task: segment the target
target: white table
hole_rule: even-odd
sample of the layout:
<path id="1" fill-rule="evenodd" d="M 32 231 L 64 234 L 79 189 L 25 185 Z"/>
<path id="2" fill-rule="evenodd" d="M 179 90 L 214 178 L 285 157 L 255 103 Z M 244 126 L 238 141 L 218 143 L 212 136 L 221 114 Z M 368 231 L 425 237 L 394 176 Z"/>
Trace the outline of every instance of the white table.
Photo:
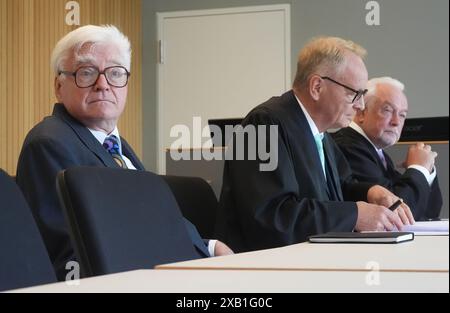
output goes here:
<path id="1" fill-rule="evenodd" d="M 161 269 L 198 269 L 271 270 L 277 270 L 296 271 L 301 270 L 340 271 L 369 271 L 377 268 L 384 272 L 428 272 L 449 273 L 449 236 L 417 236 L 414 241 L 397 244 L 316 244 L 304 243 L 273 249 L 263 250 L 222 257 L 211 258 L 161 265 L 156 268 Z"/>
<path id="2" fill-rule="evenodd" d="M 449 273 L 438 273 L 386 272 L 371 273 L 363 272 L 325 271 L 268 271 L 246 270 L 139 270 L 115 274 L 95 277 L 80 280 L 80 286 L 70 286 L 63 282 L 12 291 L 16 292 L 60 293 L 121 292 L 182 293 L 264 293 L 293 292 L 429 292 L 449 292 Z M 200 294 L 190 297 L 201 298 Z"/>

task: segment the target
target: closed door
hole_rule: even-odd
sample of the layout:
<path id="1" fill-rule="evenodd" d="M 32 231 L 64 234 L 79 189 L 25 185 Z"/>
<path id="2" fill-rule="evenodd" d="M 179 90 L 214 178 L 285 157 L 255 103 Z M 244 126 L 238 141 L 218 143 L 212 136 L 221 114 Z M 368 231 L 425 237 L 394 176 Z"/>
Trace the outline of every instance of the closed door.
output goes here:
<path id="1" fill-rule="evenodd" d="M 278 95 L 290 88 L 291 84 L 290 65 L 290 16 L 289 5 L 265 6 L 208 10 L 158 13 L 158 37 L 160 48 L 160 57 L 158 71 L 158 171 L 165 174 L 165 152 L 178 137 L 170 137 L 171 129 L 176 125 L 185 125 L 190 132 L 189 148 L 199 148 L 206 142 L 207 138 L 198 139 L 199 129 L 207 125 L 208 119 L 217 118 L 243 117 L 255 106 L 274 95 Z"/>

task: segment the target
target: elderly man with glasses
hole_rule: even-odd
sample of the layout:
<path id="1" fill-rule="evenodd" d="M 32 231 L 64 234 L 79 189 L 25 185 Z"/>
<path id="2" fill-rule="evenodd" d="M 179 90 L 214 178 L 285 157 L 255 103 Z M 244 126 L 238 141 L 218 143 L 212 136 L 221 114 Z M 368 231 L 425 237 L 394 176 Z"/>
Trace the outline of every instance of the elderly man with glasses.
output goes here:
<path id="1" fill-rule="evenodd" d="M 349 126 L 333 134 L 334 139 L 346 157 L 352 169 L 353 174 L 358 180 L 376 183 L 385 187 L 401 197 L 410 207 L 416 220 L 424 220 L 438 218 L 443 204 L 442 196 L 437 177 L 435 162 L 437 153 L 432 150 L 430 145 L 420 142 L 410 146 L 403 164 L 405 171 L 401 173 L 385 150 L 387 148 L 397 143 L 400 137 L 408 111 L 408 101 L 404 91 L 404 85 L 399 81 L 390 77 L 381 77 L 371 79 L 368 84 L 369 91 L 365 96 L 366 106 L 364 110 L 358 110 L 352 122 Z"/>
<path id="2" fill-rule="evenodd" d="M 326 131 L 330 129 L 348 126 L 357 110 L 364 107 L 363 97 L 368 76 L 363 60 L 365 50 L 353 42 L 334 37 L 321 37 L 311 41 L 300 52 L 293 89 L 278 97 L 274 97 L 253 109 L 244 119 L 243 126 L 247 127 L 275 126 L 278 130 L 276 152 L 269 155 L 277 157 L 277 167 L 272 171 L 262 171 L 260 166 L 268 160 L 245 158 L 226 161 L 217 227 L 217 236 L 238 252 L 277 247 L 305 241 L 311 235 L 333 231 L 341 232 L 401 229 L 404 224 L 415 223 L 408 205 L 403 204 L 393 212 L 388 208 L 400 198 L 381 186 L 370 183 L 360 183 L 355 180 L 343 155 Z M 257 137 L 258 149 L 272 147 L 271 135 Z M 232 149 L 240 149 L 233 141 Z"/>
<path id="3" fill-rule="evenodd" d="M 58 172 L 69 167 L 82 166 L 118 167 L 144 171 L 144 167 L 128 143 L 120 136 L 117 124 L 125 106 L 127 95 L 127 86 L 130 75 L 131 49 L 129 40 L 115 26 L 99 26 L 87 25 L 79 28 L 69 33 L 58 42 L 53 51 L 51 63 L 55 75 L 54 88 L 58 103 L 54 105 L 53 114 L 35 126 L 29 133 L 24 141 L 17 168 L 17 183 L 21 188 L 33 212 L 59 279 L 64 280 L 66 273 L 66 263 L 75 259 L 64 217 L 58 199 L 56 189 L 56 176 Z M 211 239 L 208 247 L 201 239 L 193 225 L 185 221 L 194 246 L 201 257 L 231 253 L 228 247 Z"/>

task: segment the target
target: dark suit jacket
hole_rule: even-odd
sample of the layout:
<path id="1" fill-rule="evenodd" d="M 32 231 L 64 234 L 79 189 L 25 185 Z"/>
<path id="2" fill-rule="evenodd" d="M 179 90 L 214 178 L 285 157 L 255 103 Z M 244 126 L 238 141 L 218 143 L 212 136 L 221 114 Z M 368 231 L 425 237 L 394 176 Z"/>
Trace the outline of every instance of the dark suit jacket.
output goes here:
<path id="1" fill-rule="evenodd" d="M 352 231 L 357 221 L 357 208 L 355 200 L 366 200 L 368 189 L 374 184 L 359 184 L 353 181 L 350 168 L 343 166 L 340 173 L 335 163 L 347 162 L 331 138 L 326 133 L 323 141 L 327 164 L 328 180 L 324 177 L 316 145 L 310 128 L 305 116 L 294 95 L 292 90 L 279 97 L 274 97 L 252 110 L 243 121 L 243 125 L 278 125 L 278 167 L 273 171 L 263 172 L 259 170 L 260 160 L 233 160 L 225 162 L 223 183 L 216 229 L 216 235 L 238 252 L 283 246 L 304 241 L 311 235 L 331 231 Z M 353 201 L 346 203 L 343 199 Z"/>
<path id="2" fill-rule="evenodd" d="M 434 181 L 431 188 L 422 173 L 415 169 L 408 169 L 402 174 L 396 170 L 391 158 L 385 153 L 387 168 L 386 170 L 374 147 L 368 140 L 352 128 L 347 127 L 332 135 L 345 155 L 353 171 L 355 177 L 362 181 L 372 182 L 384 186 L 400 197 L 409 205 L 416 220 L 438 217 L 442 204 L 442 197 L 437 178 Z"/>
<path id="3" fill-rule="evenodd" d="M 58 172 L 71 167 L 82 166 L 119 167 L 110 155 L 86 127 L 70 116 L 62 104 L 55 104 L 52 116 L 47 117 L 30 131 L 25 139 L 19 159 L 17 170 L 17 182 L 24 194 L 32 210 L 42 235 L 59 280 L 64 279 L 66 273 L 65 268 L 66 262 L 75 258 L 62 210 L 60 206 L 56 191 L 56 177 Z M 186 225 L 197 250 L 202 257 L 209 255 L 205 245 L 193 225 L 186 221 Z M 144 167 L 127 142 L 121 137 L 122 151 L 138 170 L 144 170 Z"/>

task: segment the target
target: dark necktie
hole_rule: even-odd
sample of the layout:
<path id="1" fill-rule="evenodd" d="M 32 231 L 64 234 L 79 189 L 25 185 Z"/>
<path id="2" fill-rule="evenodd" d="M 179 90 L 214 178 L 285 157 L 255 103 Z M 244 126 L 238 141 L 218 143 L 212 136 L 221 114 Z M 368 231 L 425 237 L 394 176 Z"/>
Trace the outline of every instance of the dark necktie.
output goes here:
<path id="1" fill-rule="evenodd" d="M 122 168 L 127 168 L 127 166 L 125 162 L 120 153 L 119 145 L 117 137 L 115 135 L 111 135 L 107 137 L 106 136 L 103 146 L 111 155 L 112 157 L 118 165 Z"/>
<path id="2" fill-rule="evenodd" d="M 384 154 L 383 150 L 379 149 L 381 150 L 377 150 L 377 152 L 382 163 L 385 169 L 387 169 L 387 162 L 385 157 Z"/>

